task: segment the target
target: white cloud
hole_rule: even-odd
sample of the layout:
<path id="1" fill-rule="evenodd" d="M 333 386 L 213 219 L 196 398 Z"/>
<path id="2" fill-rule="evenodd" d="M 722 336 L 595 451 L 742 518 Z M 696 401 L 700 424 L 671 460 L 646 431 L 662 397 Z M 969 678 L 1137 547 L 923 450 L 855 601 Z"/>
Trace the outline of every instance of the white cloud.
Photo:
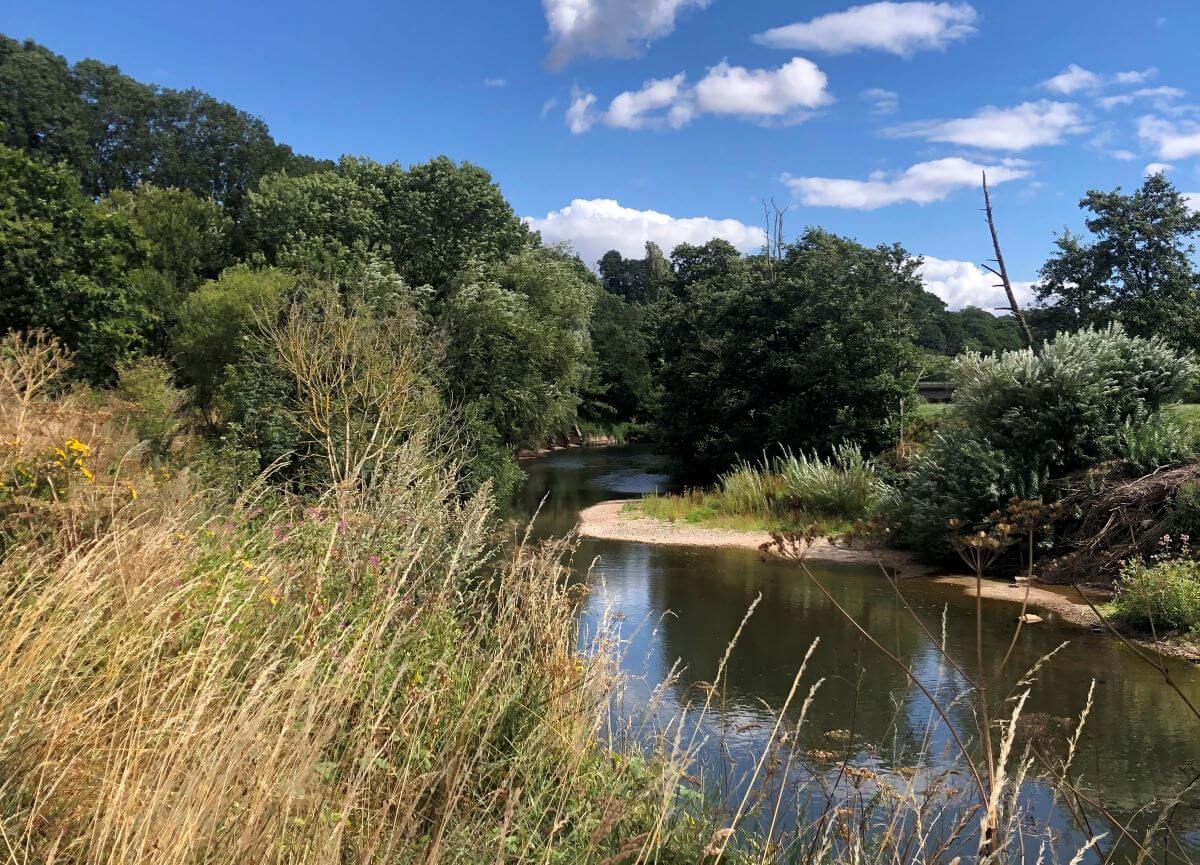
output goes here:
<path id="1" fill-rule="evenodd" d="M 837 54 L 848 53 L 860 50 L 879 50 L 907 57 L 920 50 L 942 50 L 952 43 L 976 33 L 977 11 L 968 3 L 930 2 L 875 2 L 820 16 L 814 19 L 771 29 L 755 36 L 755 42 L 774 48 L 817 50 Z"/>
<path id="2" fill-rule="evenodd" d="M 560 68 L 580 56 L 625 58 L 635 56 L 645 45 L 674 31 L 678 16 L 689 8 L 703 9 L 711 0 L 541 0 L 553 46 L 547 61 L 552 68 Z"/>
<path id="3" fill-rule="evenodd" d="M 1158 157 L 1163 160 L 1184 159 L 1200 155 L 1200 124 L 1193 122 L 1177 123 L 1152 116 L 1145 116 L 1140 119 L 1138 128 L 1139 136 L 1155 147 Z"/>
<path id="4" fill-rule="evenodd" d="M 502 88 L 507 86 L 507 80 L 502 77 L 491 77 L 483 79 L 484 86 L 490 88 Z"/>
<path id="5" fill-rule="evenodd" d="M 981 186 L 981 175 L 986 169 L 991 185 L 1028 177 L 1027 163 L 1020 160 L 1005 160 L 995 165 L 982 165 L 965 159 L 954 157 L 915 164 L 899 174 L 873 173 L 867 180 L 821 177 L 798 177 L 785 175 L 782 180 L 805 205 L 871 210 L 898 203 L 926 204 L 944 199 L 959 189 Z"/>
<path id="6" fill-rule="evenodd" d="M 1045 100 L 1005 108 L 986 106 L 970 117 L 922 121 L 891 128 L 887 133 L 896 137 L 918 137 L 933 141 L 997 150 L 1020 151 L 1034 147 L 1061 143 L 1066 135 L 1082 132 L 1086 129 L 1080 107 L 1074 104 Z"/>
<path id="7" fill-rule="evenodd" d="M 760 121 L 796 121 L 804 118 L 809 111 L 834 101 L 827 90 L 827 77 L 815 64 L 803 58 L 795 58 L 776 69 L 748 69 L 723 62 L 713 67 L 694 85 L 688 86 L 684 72 L 669 78 L 648 80 L 639 90 L 623 92 L 614 98 L 602 114 L 592 110 L 596 99 L 593 94 L 577 94 L 567 114 L 568 127 L 576 134 L 588 131 L 598 122 L 612 127 L 628 129 L 652 128 L 667 125 L 678 128 L 705 114 L 740 116 Z"/>
<path id="8" fill-rule="evenodd" d="M 875 116 L 886 116 L 896 113 L 899 109 L 899 96 L 896 92 L 880 88 L 871 88 L 860 92 L 860 98 L 870 104 L 870 113 Z"/>
<path id="9" fill-rule="evenodd" d="M 582 92 L 577 89 L 573 93 L 571 103 L 566 112 L 567 125 L 573 134 L 580 134 L 589 130 L 595 122 L 595 118 L 591 108 L 596 102 L 595 94 Z"/>
<path id="10" fill-rule="evenodd" d="M 1076 64 L 1070 64 L 1064 71 L 1042 82 L 1042 87 L 1053 92 L 1064 95 L 1071 95 L 1080 91 L 1097 89 L 1101 83 L 1101 77 L 1097 74 L 1081 67 Z"/>
<path id="11" fill-rule="evenodd" d="M 1135 86 L 1146 83 L 1157 74 L 1157 69 L 1153 68 L 1120 72 L 1110 75 L 1099 74 L 1072 63 L 1058 74 L 1042 82 L 1041 87 L 1057 94 L 1070 96 L 1080 92 L 1096 92 L 1109 85 L 1128 86 Z"/>
<path id="12" fill-rule="evenodd" d="M 1097 100 L 1097 105 L 1106 110 L 1119 106 L 1128 105 L 1140 99 L 1150 100 L 1159 110 L 1166 110 L 1171 104 L 1187 95 L 1187 91 L 1179 88 L 1167 86 L 1161 86 L 1152 88 L 1143 88 L 1130 92 L 1103 97 Z"/>
<path id="13" fill-rule="evenodd" d="M 1188 193 L 1182 193 L 1189 208 L 1194 212 L 1200 212 L 1200 192 L 1192 192 Z"/>
<path id="14" fill-rule="evenodd" d="M 566 207 L 550 212 L 543 218 L 525 217 L 523 221 L 542 234 L 543 241 L 550 244 L 569 242 L 585 262 L 592 266 L 607 250 L 615 249 L 627 256 L 642 256 L 646 241 L 653 241 L 668 253 L 681 243 L 701 244 L 715 238 L 723 238 L 743 252 L 754 252 L 762 247 L 765 237 L 763 229 L 731 219 L 717 219 L 706 217 L 679 218 L 652 210 L 641 210 L 625 207 L 610 199 L 575 199 Z"/>
<path id="15" fill-rule="evenodd" d="M 647 81 L 640 90 L 623 92 L 613 99 L 603 119 L 607 125 L 629 129 L 638 129 L 650 123 L 661 120 L 661 114 L 655 114 L 678 103 L 685 78 L 684 72 L 670 78 Z"/>
<path id="16" fill-rule="evenodd" d="M 971 262 L 942 259 L 926 256 L 919 272 L 927 289 L 943 300 L 951 309 L 960 309 L 967 306 L 976 306 L 987 310 L 1008 309 L 1008 302 L 1005 293 L 997 278 Z M 1018 301 L 1023 307 L 1030 305 L 1034 295 L 1032 282 L 1014 281 L 1013 289 Z"/>
<path id="17" fill-rule="evenodd" d="M 544 118 L 558 107 L 560 101 L 555 97 L 551 97 L 544 102 L 541 111 L 541 117 Z"/>
<path id="18" fill-rule="evenodd" d="M 812 62 L 803 58 L 794 58 L 775 70 L 758 69 L 750 70 L 723 62 L 710 69 L 693 89 L 699 113 L 729 114 L 762 117 L 776 117 L 788 114 L 797 109 L 813 109 L 834 101 L 827 91 L 827 76 Z"/>
<path id="19" fill-rule="evenodd" d="M 1144 170 L 1145 176 L 1151 176 L 1157 174 L 1165 174 L 1172 170 L 1174 166 L 1170 164 L 1155 162 L 1147 165 Z"/>

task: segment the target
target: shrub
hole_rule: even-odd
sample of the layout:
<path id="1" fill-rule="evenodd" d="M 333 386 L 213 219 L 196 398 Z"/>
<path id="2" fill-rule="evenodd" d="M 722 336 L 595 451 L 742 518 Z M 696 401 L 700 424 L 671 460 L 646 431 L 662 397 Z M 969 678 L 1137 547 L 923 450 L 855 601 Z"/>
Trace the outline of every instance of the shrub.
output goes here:
<path id="1" fill-rule="evenodd" d="M 1200 539 L 1200 483 L 1192 482 L 1183 485 L 1176 491 L 1169 504 L 1168 509 L 1170 532 L 1175 536 L 1185 535 L 1191 539 Z"/>
<path id="2" fill-rule="evenodd" d="M 1196 377 L 1197 367 L 1191 356 L 1178 353 L 1162 340 L 1131 337 L 1116 324 L 1106 329 L 1058 335 L 1036 355 L 1029 351 L 1013 351 L 991 356 L 968 354 L 955 363 L 956 412 L 969 426 L 982 431 L 1001 448 L 1019 458 L 1028 466 L 1056 475 L 1093 464 L 1110 452 L 1125 424 L 1145 421 L 1182 396 Z"/>
<path id="3" fill-rule="evenodd" d="M 1126 420 L 1117 431 L 1110 446 L 1112 457 L 1123 461 L 1130 472 L 1140 475 L 1184 462 L 1195 455 L 1190 436 L 1181 426 L 1163 413 L 1159 412 L 1144 420 Z"/>
<path id="4" fill-rule="evenodd" d="M 1011 499 L 1037 499 L 1042 486 L 1042 477 L 1024 471 L 1008 454 L 996 447 L 986 438 L 966 428 L 958 428 L 936 435 L 928 449 L 915 457 L 911 477 L 898 506 L 906 540 L 927 553 L 939 555 L 948 551 L 949 522 L 953 519 L 963 520 L 965 529 L 977 528 L 982 520 Z"/>
<path id="5" fill-rule="evenodd" d="M 170 368 L 163 359 L 147 357 L 118 367 L 118 392 L 133 404 L 132 418 L 137 435 L 158 455 L 165 455 L 183 425 L 180 413 L 188 398 L 187 392 L 174 386 Z"/>
<path id="6" fill-rule="evenodd" d="M 873 462 L 865 458 L 860 447 L 854 444 L 843 443 L 834 447 L 831 457 L 827 461 L 814 453 L 811 457 L 802 452 L 798 454 L 788 453 L 777 463 L 776 470 L 781 478 L 782 496 L 787 507 L 818 515 L 853 520 L 865 518 L 871 513 L 884 495 L 886 488 L 877 475 Z"/>
<path id="7" fill-rule="evenodd" d="M 1123 570 L 1116 586 L 1117 590 L 1113 602 L 1116 618 L 1138 629 L 1149 631 L 1193 630 L 1200 626 L 1200 561 L 1189 558 L 1177 558 L 1156 561 L 1148 564 L 1138 560 L 1130 561 Z"/>

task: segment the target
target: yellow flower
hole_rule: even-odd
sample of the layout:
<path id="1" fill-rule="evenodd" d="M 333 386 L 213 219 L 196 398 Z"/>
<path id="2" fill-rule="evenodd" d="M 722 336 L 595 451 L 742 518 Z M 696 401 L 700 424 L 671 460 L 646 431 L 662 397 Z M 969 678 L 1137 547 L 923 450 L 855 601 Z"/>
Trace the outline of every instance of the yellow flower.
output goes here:
<path id="1" fill-rule="evenodd" d="M 277 604 L 279 599 L 275 596 L 271 596 L 270 598 L 270 602 L 272 606 L 278 605 Z"/>
<path id="2" fill-rule="evenodd" d="M 65 451 L 61 448 L 56 448 L 55 453 L 64 463 L 67 459 L 67 455 Z"/>
<path id="3" fill-rule="evenodd" d="M 88 482 L 89 483 L 94 483 L 95 479 L 94 475 L 86 466 L 80 465 L 79 467 L 79 471 Z"/>
<path id="4" fill-rule="evenodd" d="M 68 449 L 84 457 L 90 456 L 90 447 L 76 438 L 71 437 L 66 439 L 65 443 Z"/>
<path id="5" fill-rule="evenodd" d="M 125 481 L 125 485 L 130 495 L 132 500 L 136 500 L 138 497 L 138 493 L 136 489 L 132 483 L 126 482 Z"/>

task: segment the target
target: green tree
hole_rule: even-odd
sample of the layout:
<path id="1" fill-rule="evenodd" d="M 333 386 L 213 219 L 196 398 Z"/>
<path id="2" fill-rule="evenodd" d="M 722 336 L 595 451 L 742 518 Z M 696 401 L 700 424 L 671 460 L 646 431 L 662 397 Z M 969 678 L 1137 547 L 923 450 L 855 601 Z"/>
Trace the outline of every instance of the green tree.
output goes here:
<path id="1" fill-rule="evenodd" d="M 1056 240 L 1057 251 L 1043 266 L 1036 292 L 1052 312 L 1050 324 L 1062 330 L 1120 322 L 1131 334 L 1143 336 L 1162 335 L 1178 346 L 1200 349 L 1200 277 L 1193 262 L 1195 237 L 1200 233 L 1200 214 L 1192 211 L 1183 195 L 1160 173 L 1147 177 L 1140 189 L 1127 196 L 1118 188 L 1110 192 L 1091 190 L 1079 204 L 1092 215 L 1085 224 L 1092 237 L 1090 241 L 1067 231 Z"/>
<path id="2" fill-rule="evenodd" d="M 679 290 L 666 309 L 660 339 L 664 353 L 663 398 L 658 423 L 667 444 L 688 463 L 711 472 L 723 469 L 739 457 L 752 458 L 776 443 L 796 449 L 827 448 L 848 438 L 875 450 L 892 441 L 900 400 L 912 393 L 916 356 L 908 315 L 909 299 L 921 288 L 916 272 L 918 262 L 898 247 L 869 248 L 814 228 L 784 249 L 782 257 L 771 265 L 761 257 L 744 259 L 725 241 L 678 248 L 672 257 Z"/>
<path id="3" fill-rule="evenodd" d="M 0 332 L 44 328 L 53 332 L 76 353 L 75 371 L 92 382 L 109 382 L 119 366 L 142 348 L 156 324 L 154 306 L 132 275 L 147 262 L 147 246 L 137 226 L 124 215 L 101 208 L 80 194 L 78 177 L 65 167 L 53 167 L 10 147 L 0 146 L 0 291 Z"/>
<path id="4" fill-rule="evenodd" d="M 56 160 L 65 160 L 79 173 L 85 194 L 98 197 L 143 183 L 186 190 L 218 201 L 235 215 L 243 197 L 266 174 L 286 168 L 299 174 L 321 166 L 319 161 L 294 156 L 290 148 L 274 141 L 264 121 L 198 90 L 174 90 L 138 82 L 111 65 L 86 58 L 73 66 L 34 42 L 19 43 L 0 36 L 0 135 L 5 143 Z"/>
<path id="5" fill-rule="evenodd" d="M 588 324 L 596 290 L 593 277 L 579 261 L 553 249 L 531 250 L 468 278 L 451 290 L 442 307 L 440 321 L 445 354 L 443 386 L 452 404 L 463 408 L 477 447 L 486 456 L 487 472 L 512 480 L 514 473 L 504 468 L 511 448 L 536 443 L 572 424 L 588 374 Z"/>
<path id="6" fill-rule="evenodd" d="M 648 317 L 646 308 L 629 302 L 605 289 L 600 289 L 596 294 L 596 301 L 589 327 L 592 357 L 589 363 L 591 371 L 584 393 L 580 413 L 586 419 L 603 425 L 627 421 L 642 422 L 648 420 L 654 406 L 654 386 L 651 373 Z"/>
<path id="7" fill-rule="evenodd" d="M 173 340 L 178 368 L 184 382 L 194 387 L 196 400 L 202 407 L 210 407 L 216 394 L 221 390 L 229 368 L 238 362 L 246 349 L 248 336 L 259 319 L 272 317 L 281 309 L 296 285 L 296 277 L 286 271 L 270 268 L 258 270 L 241 265 L 225 269 L 217 279 L 207 282 L 187 297 L 180 309 Z"/>

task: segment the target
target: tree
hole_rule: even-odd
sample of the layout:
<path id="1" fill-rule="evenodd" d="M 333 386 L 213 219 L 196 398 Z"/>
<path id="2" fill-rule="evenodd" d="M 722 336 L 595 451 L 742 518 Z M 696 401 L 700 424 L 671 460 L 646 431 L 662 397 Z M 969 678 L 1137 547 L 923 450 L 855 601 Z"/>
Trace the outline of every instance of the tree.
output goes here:
<path id="1" fill-rule="evenodd" d="M 744 259 L 725 241 L 677 248 L 672 258 L 679 289 L 663 313 L 663 398 L 658 423 L 666 443 L 696 469 L 722 470 L 739 457 L 752 458 L 775 444 L 797 449 L 827 448 L 844 440 L 855 440 L 874 450 L 892 442 L 900 400 L 913 392 L 916 353 L 908 318 L 910 297 L 920 289 L 915 260 L 899 247 L 869 248 L 814 228 L 786 247 L 770 269 L 762 257 Z"/>
<path id="2" fill-rule="evenodd" d="M 1200 213 L 1191 212 L 1185 197 L 1160 173 L 1148 176 L 1139 190 L 1127 196 L 1118 188 L 1110 192 L 1091 190 L 1079 204 L 1093 215 L 1085 223 L 1093 238 L 1090 242 L 1067 231 L 1056 240 L 1057 251 L 1042 268 L 1037 293 L 1051 310 L 1050 323 L 1063 330 L 1118 321 L 1132 334 L 1143 336 L 1162 335 L 1179 347 L 1200 348 L 1200 277 L 1191 258 L 1195 252 L 1194 238 L 1200 233 Z"/>
<path id="3" fill-rule="evenodd" d="M 264 121 L 198 90 L 174 90 L 138 82 L 111 65 L 84 59 L 73 66 L 39 45 L 0 38 L 0 133 L 5 143 L 54 160 L 65 160 L 79 173 L 84 192 L 97 198 L 117 190 L 131 190 L 142 182 L 185 190 L 219 201 L 232 215 L 239 211 L 243 195 L 267 174 L 285 168 L 299 174 L 321 166 L 317 161 L 293 155 L 290 148 L 274 141 Z"/>
<path id="4" fill-rule="evenodd" d="M 207 282 L 186 298 L 180 310 L 173 338 L 177 365 L 184 382 L 194 387 L 197 403 L 208 408 L 222 386 L 229 368 L 240 360 L 246 347 L 246 337 L 259 319 L 272 317 L 281 309 L 296 285 L 296 277 L 285 271 L 270 268 L 258 270 L 241 265 L 225 269 L 217 279 Z"/>
<path id="5" fill-rule="evenodd" d="M 156 325 L 149 339 L 148 350 L 162 356 L 169 352 L 168 337 L 186 296 L 204 280 L 216 277 L 229 262 L 232 221 L 217 203 L 182 190 L 158 188 L 144 183 L 131 192 L 118 190 L 100 202 L 103 209 L 124 215 L 137 225 L 148 242 L 148 259 L 145 267 L 130 274 L 155 315 Z"/>
<path id="6" fill-rule="evenodd" d="M 587 328 L 594 300 L 594 286 L 591 276 L 578 262 L 552 249 L 528 252 L 462 283 L 447 298 L 441 324 L 445 331 L 449 390 L 460 404 L 486 405 L 486 415 L 506 444 L 516 445 L 532 443 L 567 426 L 572 421 L 587 372 L 588 343 Z"/>
<path id="7" fill-rule="evenodd" d="M 647 420 L 654 407 L 654 385 L 651 373 L 647 313 L 646 309 L 602 288 L 596 292 L 596 303 L 591 316 L 589 330 L 592 355 L 589 364 L 591 371 L 583 396 L 580 413 L 585 419 L 602 424 Z"/>
<path id="8" fill-rule="evenodd" d="M 156 322 L 153 303 L 132 275 L 147 262 L 147 247 L 137 226 L 123 214 L 101 208 L 80 194 L 78 177 L 65 167 L 53 167 L 10 147 L 0 146 L 0 271 L 0 332 L 45 328 L 55 333 L 76 354 L 75 370 L 92 382 L 110 382 L 117 367 L 143 348 Z"/>

